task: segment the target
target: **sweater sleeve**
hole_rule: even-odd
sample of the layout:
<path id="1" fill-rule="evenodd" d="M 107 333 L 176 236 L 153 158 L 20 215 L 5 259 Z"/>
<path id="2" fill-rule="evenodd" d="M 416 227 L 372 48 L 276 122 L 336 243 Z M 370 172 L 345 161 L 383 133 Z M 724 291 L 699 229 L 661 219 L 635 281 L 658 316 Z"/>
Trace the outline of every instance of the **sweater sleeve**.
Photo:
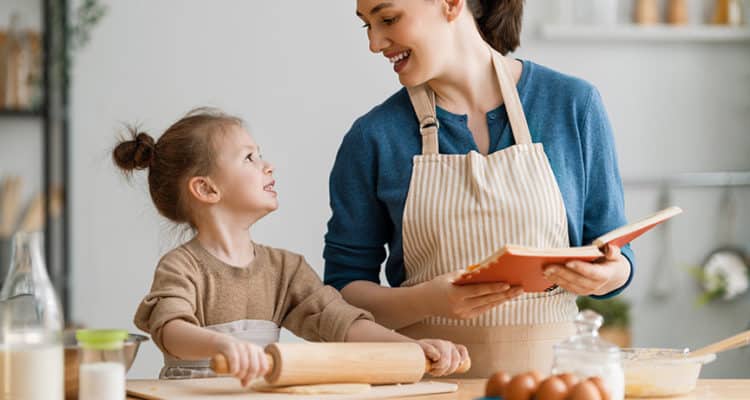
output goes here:
<path id="1" fill-rule="evenodd" d="M 600 95 L 596 89 L 592 88 L 583 120 L 581 136 L 584 157 L 585 179 L 585 203 L 583 221 L 583 243 L 590 243 L 598 237 L 612 230 L 627 224 L 624 211 L 624 195 L 619 170 L 612 128 Z M 635 268 L 635 261 L 633 252 L 629 244 L 620 249 L 630 264 L 630 274 L 625 284 L 619 288 L 607 294 L 600 296 L 591 296 L 597 298 L 606 298 L 615 296 L 624 290 L 632 280 Z"/>
<path id="2" fill-rule="evenodd" d="M 386 207 L 377 197 L 377 175 L 379 170 L 375 145 L 366 140 L 358 120 L 346 135 L 339 149 L 330 177 L 329 187 L 332 215 L 328 223 L 324 250 L 325 268 L 324 279 L 326 283 L 340 290 L 352 281 L 363 280 L 380 283 L 380 267 L 386 256 L 385 245 L 393 228 Z"/>
<path id="3" fill-rule="evenodd" d="M 178 249 L 164 256 L 157 267 L 150 292 L 146 295 L 137 308 L 134 319 L 135 325 L 140 329 L 150 334 L 155 343 L 163 353 L 168 353 L 165 349 L 163 343 L 162 329 L 167 322 L 176 319 L 181 319 L 196 325 L 200 325 L 196 313 L 196 269 L 186 252 Z"/>
<path id="4" fill-rule="evenodd" d="M 352 324 L 359 319 L 375 320 L 370 313 L 346 303 L 337 290 L 329 286 L 324 286 L 318 276 L 301 256 L 289 258 L 295 265 L 284 267 L 291 268 L 295 271 L 290 281 L 283 307 L 283 316 L 281 325 L 304 339 L 312 341 L 335 342 L 343 342 Z"/>

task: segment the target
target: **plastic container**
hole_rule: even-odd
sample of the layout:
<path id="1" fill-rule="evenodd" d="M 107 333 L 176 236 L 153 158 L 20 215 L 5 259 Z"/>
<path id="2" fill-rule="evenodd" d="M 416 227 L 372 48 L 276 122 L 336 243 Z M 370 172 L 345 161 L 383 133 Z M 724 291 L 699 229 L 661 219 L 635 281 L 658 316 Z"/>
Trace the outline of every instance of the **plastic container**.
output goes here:
<path id="1" fill-rule="evenodd" d="M 126 361 L 123 344 L 129 335 L 125 330 L 80 330 L 75 334 L 80 346 L 79 385 L 78 400 L 125 400 L 126 392 L 125 385 Z"/>
<path id="2" fill-rule="evenodd" d="M 30 233 L 21 232 L 14 236 L 12 262 L 6 279 L 0 292 L 0 370 L 0 394 L 9 399 L 40 400 L 63 400 L 64 364 L 62 338 L 62 313 L 60 304 L 48 276 L 42 253 L 42 234 L 38 232 Z"/>
<path id="3" fill-rule="evenodd" d="M 625 377 L 625 394 L 629 397 L 662 397 L 682 395 L 690 392 L 695 389 L 702 365 L 711 362 L 716 358 L 715 353 L 697 357 L 688 357 L 683 350 L 650 348 L 624 348 L 623 353 L 623 362 Z"/>
<path id="4" fill-rule="evenodd" d="M 584 310 L 578 314 L 575 321 L 577 334 L 569 339 L 554 346 L 554 354 L 552 374 L 570 373 L 582 380 L 596 375 L 602 379 L 609 393 L 611 400 L 623 400 L 625 391 L 624 374 L 620 349 L 615 345 L 605 341 L 599 337 L 598 330 L 603 322 L 603 318 L 598 314 L 590 310 Z"/>

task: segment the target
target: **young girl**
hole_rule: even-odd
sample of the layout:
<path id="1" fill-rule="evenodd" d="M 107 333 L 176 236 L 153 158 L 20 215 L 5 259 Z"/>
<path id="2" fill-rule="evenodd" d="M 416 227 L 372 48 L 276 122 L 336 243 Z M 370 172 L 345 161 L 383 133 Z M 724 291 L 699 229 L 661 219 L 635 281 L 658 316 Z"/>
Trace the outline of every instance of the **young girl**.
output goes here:
<path id="1" fill-rule="evenodd" d="M 371 314 L 346 303 L 335 289 L 324 285 L 302 256 L 287 251 L 258 244 L 251 240 L 249 229 L 255 222 L 278 207 L 272 165 L 261 158 L 259 148 L 245 129 L 242 120 L 211 109 L 198 109 L 176 122 L 156 141 L 148 134 L 131 129 L 132 139 L 119 142 L 113 153 L 114 161 L 125 173 L 147 168 L 150 193 L 155 206 L 162 215 L 176 223 L 187 223 L 196 233 L 193 239 L 166 254 L 158 264 L 151 289 L 137 309 L 134 320 L 136 326 L 149 333 L 164 355 L 165 365 L 160 374 L 161 379 L 201 377 L 212 376 L 207 359 L 216 354 L 223 354 L 228 360 L 231 372 L 247 386 L 251 379 L 265 375 L 269 369 L 262 347 L 278 340 L 280 325 L 307 340 L 332 342 L 343 341 L 412 341 L 406 337 L 376 324 Z M 442 340 L 426 339 L 418 341 L 428 358 L 437 363 L 433 376 L 452 373 L 467 356 L 466 348 Z"/>

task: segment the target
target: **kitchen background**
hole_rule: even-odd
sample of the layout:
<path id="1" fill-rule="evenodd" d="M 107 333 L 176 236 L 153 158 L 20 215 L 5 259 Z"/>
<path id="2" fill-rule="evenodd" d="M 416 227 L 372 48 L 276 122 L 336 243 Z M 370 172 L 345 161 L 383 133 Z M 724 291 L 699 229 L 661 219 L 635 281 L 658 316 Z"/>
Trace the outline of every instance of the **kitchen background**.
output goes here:
<path id="1" fill-rule="evenodd" d="M 68 237 L 54 241 L 49 253 L 67 249 L 68 272 L 54 278 L 69 283 L 69 320 L 88 327 L 124 327 L 135 333 L 132 318 L 136 305 L 149 288 L 155 262 L 179 240 L 179 231 L 158 217 L 151 203 L 143 174 L 129 183 L 113 167 L 109 155 L 123 122 L 138 123 L 155 136 L 190 108 L 203 105 L 219 106 L 246 119 L 266 158 L 275 164 L 281 208 L 258 224 L 253 233 L 255 240 L 301 253 L 322 274 L 322 243 L 329 212 L 326 180 L 340 141 L 355 118 L 400 88 L 387 60 L 368 51 L 366 34 L 354 12 L 356 2 L 260 1 L 106 0 L 104 17 L 92 28 L 90 41 L 73 52 L 67 113 L 18 112 L 12 109 L 40 108 L 42 76 L 33 61 L 39 41 L 30 35 L 24 53 L 30 56 L 31 91 L 0 84 L 0 177 L 21 176 L 24 184 L 19 194 L 27 205 L 44 185 L 44 170 L 53 170 L 48 183 L 67 182 Z M 636 279 L 622 297 L 628 303 L 633 346 L 696 347 L 750 328 L 750 296 L 746 284 L 747 274 L 727 275 L 737 295 L 728 301 L 718 298 L 698 306 L 698 299 L 706 294 L 695 275 L 714 249 L 727 246 L 750 252 L 750 31 L 747 26 L 750 1 L 527 0 L 522 45 L 516 55 L 593 82 L 601 92 L 615 130 L 628 218 L 637 219 L 668 203 L 680 205 L 686 213 L 634 243 L 637 257 Z M 42 31 L 42 0 L 3 0 L 0 6 L 0 29 L 8 31 L 13 12 L 22 31 Z M 750 349 L 727 352 L 705 368 L 702 377 L 750 377 Z M 129 377 L 155 377 L 161 365 L 161 355 L 152 343 L 142 346 Z M 731 11 L 718 21 L 739 26 L 707 29 L 718 3 L 729 3 Z M 52 138 L 47 157 L 67 156 L 67 162 L 45 160 L 45 138 Z M 84 0 L 69 3 L 75 21 L 77 9 L 96 3 Z M 685 19 L 669 11 L 670 5 L 685 3 Z M 50 221 L 59 225 L 57 207 L 52 206 Z M 0 81 L 8 82 L 8 68 L 0 68 Z M 67 124 L 69 138 L 53 133 Z M 0 36 L 0 47 L 7 49 L 8 34 Z M 646 29 L 632 22 L 659 23 Z M 8 50 L 3 51 L 0 65 L 6 65 Z M 281 340 L 298 340 L 286 332 Z M 685 26 L 666 25 L 668 18 Z M 722 266 L 743 265 L 728 260 Z"/>

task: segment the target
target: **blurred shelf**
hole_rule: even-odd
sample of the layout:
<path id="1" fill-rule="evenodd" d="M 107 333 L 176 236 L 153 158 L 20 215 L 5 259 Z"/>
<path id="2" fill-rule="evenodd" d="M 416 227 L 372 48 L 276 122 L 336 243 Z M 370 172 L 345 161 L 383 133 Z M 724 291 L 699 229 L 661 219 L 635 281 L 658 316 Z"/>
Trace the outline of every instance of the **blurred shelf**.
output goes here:
<path id="1" fill-rule="evenodd" d="M 703 26 L 682 26 L 660 25 L 647 26 L 633 25 L 600 26 L 586 25 L 558 25 L 550 24 L 541 26 L 540 32 L 543 39 L 552 40 L 610 41 L 669 42 L 750 43 L 750 28 L 745 27 Z"/>
<path id="2" fill-rule="evenodd" d="M 14 117 L 25 118 L 34 117 L 38 118 L 39 117 L 43 117 L 43 114 L 41 110 L 28 110 L 6 109 L 0 109 L 0 117 Z"/>

